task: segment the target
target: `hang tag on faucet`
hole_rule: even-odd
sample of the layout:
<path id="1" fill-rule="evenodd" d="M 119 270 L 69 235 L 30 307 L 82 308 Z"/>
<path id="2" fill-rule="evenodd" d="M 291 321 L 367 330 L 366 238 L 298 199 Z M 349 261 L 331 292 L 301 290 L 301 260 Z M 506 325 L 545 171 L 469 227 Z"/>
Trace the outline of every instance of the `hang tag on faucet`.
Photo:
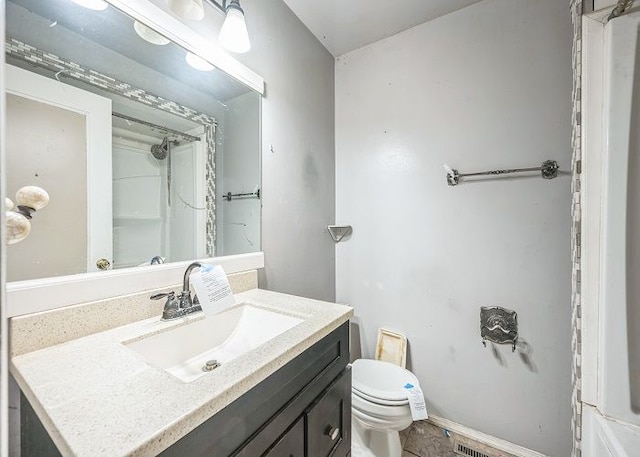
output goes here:
<path id="1" fill-rule="evenodd" d="M 191 274 L 190 280 L 202 308 L 206 316 L 212 316 L 233 306 L 236 302 L 233 294 L 226 274 L 221 265 L 210 265 L 204 264 L 198 271 Z"/>

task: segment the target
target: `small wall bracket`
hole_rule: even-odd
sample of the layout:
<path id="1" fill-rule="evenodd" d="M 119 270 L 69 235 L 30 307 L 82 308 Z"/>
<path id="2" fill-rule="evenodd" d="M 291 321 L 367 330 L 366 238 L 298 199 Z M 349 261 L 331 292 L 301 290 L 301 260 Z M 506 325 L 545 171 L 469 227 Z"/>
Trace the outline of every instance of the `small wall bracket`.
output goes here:
<path id="1" fill-rule="evenodd" d="M 347 226 L 329 225 L 327 228 L 333 240 L 337 243 L 341 241 L 344 237 L 350 235 L 352 232 L 352 226 L 348 225 Z"/>

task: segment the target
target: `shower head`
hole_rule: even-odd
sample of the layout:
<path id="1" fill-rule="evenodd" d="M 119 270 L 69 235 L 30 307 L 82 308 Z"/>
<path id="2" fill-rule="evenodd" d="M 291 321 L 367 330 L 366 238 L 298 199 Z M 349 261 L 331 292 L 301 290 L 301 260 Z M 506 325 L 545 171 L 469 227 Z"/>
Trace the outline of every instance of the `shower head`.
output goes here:
<path id="1" fill-rule="evenodd" d="M 151 150 L 152 156 L 158 160 L 165 160 L 168 155 L 170 151 L 170 142 L 168 138 L 169 137 L 165 137 L 160 145 L 152 145 Z"/>

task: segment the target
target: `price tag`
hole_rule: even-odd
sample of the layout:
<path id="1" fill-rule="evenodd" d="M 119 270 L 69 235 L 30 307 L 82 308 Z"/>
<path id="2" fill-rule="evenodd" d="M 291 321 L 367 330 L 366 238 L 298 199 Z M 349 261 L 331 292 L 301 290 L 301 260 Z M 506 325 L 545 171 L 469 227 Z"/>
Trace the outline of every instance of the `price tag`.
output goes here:
<path id="1" fill-rule="evenodd" d="M 203 265 L 198 271 L 191 274 L 190 280 L 203 310 L 206 316 L 211 316 L 227 309 L 235 304 L 235 298 L 231 290 L 226 274 L 221 266 Z"/>
<path id="2" fill-rule="evenodd" d="M 413 421 L 422 420 L 426 420 L 428 417 L 426 406 L 426 404 L 423 393 L 419 386 L 415 386 L 412 384 L 408 383 L 403 387 L 407 390 L 409 403 Z"/>

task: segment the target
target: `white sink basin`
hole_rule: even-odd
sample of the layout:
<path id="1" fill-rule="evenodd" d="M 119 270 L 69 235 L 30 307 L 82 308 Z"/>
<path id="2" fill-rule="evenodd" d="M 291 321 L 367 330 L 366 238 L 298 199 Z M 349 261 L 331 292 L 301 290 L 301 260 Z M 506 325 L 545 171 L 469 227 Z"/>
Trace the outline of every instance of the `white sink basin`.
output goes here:
<path id="1" fill-rule="evenodd" d="M 208 360 L 216 360 L 219 364 L 224 364 L 252 350 L 301 323 L 302 319 L 259 308 L 246 304 L 242 304 L 212 317 L 208 317 L 134 341 L 122 343 L 130 349 L 141 355 L 148 363 L 163 369 L 184 382 L 189 382 L 215 371 L 209 372 L 202 370 Z"/>

